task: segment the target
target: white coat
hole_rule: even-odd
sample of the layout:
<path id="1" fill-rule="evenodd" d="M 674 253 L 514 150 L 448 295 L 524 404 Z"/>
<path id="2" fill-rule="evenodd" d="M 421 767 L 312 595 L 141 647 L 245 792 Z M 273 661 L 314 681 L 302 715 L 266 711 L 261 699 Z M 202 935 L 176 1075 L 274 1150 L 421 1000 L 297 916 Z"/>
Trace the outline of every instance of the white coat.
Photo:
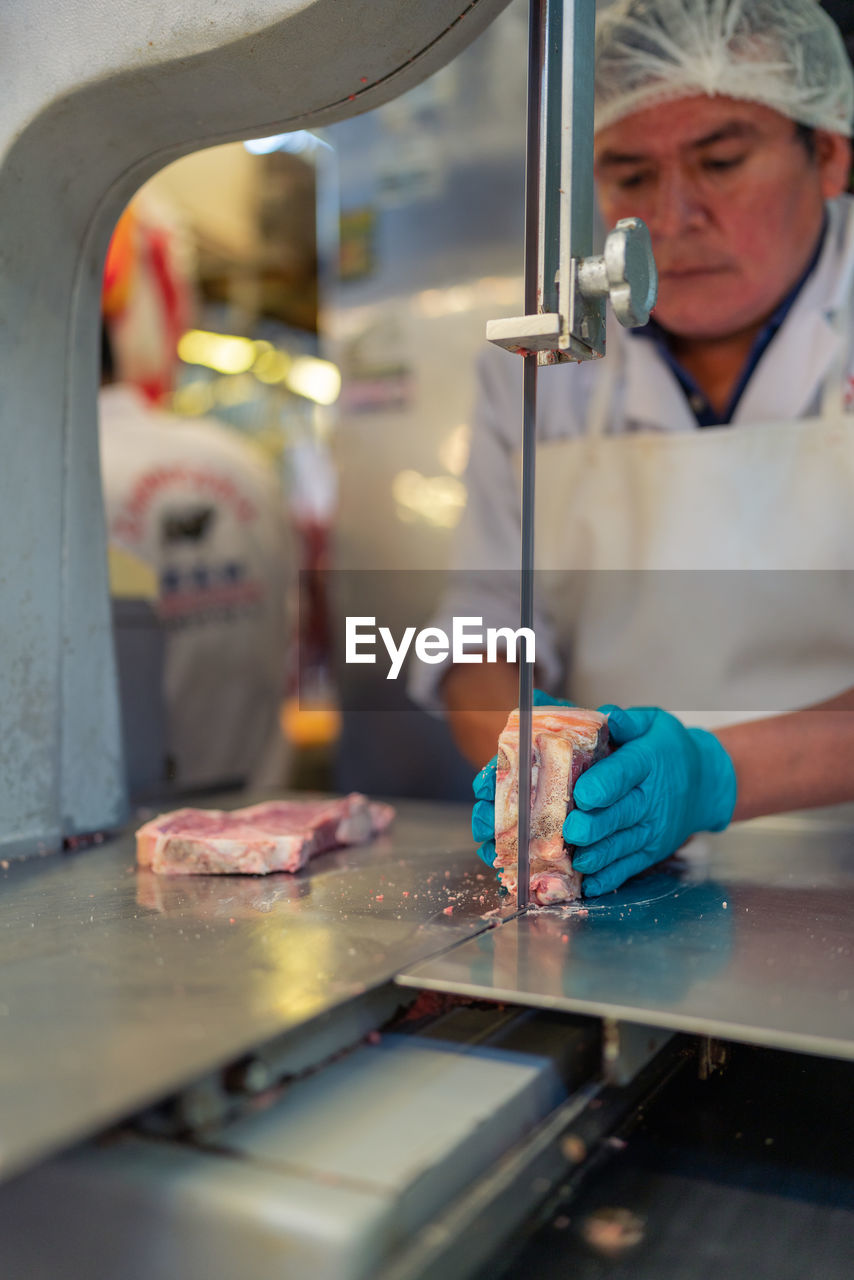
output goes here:
<path id="1" fill-rule="evenodd" d="M 281 490 L 271 466 L 233 432 L 209 420 L 187 420 L 154 410 L 129 385 L 103 387 L 99 404 L 102 477 L 110 540 L 150 564 L 160 583 L 158 611 L 166 631 L 165 688 L 169 751 L 176 787 L 182 790 L 261 780 L 279 781 L 284 764 L 278 715 L 285 688 L 289 646 L 287 602 L 296 572 Z"/>
<path id="2" fill-rule="evenodd" d="M 538 679 L 585 703 L 656 701 L 675 709 L 758 715 L 836 692 L 854 682 L 854 618 L 834 605 L 830 579 L 807 575 L 800 614 L 812 615 L 813 625 L 788 641 L 790 619 L 779 617 L 772 630 L 773 647 L 787 650 L 773 681 L 739 686 L 730 679 L 752 643 L 751 672 L 761 670 L 767 638 L 741 606 L 773 583 L 775 597 L 785 597 L 797 579 L 767 576 L 775 571 L 854 569 L 854 419 L 850 418 L 854 369 L 850 316 L 854 252 L 854 200 L 844 197 L 828 206 L 828 228 L 818 262 L 751 377 L 729 428 L 699 428 L 675 376 L 650 341 L 611 327 L 606 361 L 540 370 L 538 418 L 537 565 L 558 574 L 539 577 L 535 590 Z M 467 507 L 459 531 L 454 573 L 438 625 L 449 631 L 451 615 L 482 615 L 485 626 L 518 626 L 520 361 L 492 350 L 482 360 L 469 470 Z M 442 668 L 415 667 L 412 678 L 414 696 L 434 705 Z M 738 652 L 718 652 L 708 637 L 721 609 L 730 631 L 739 630 Z M 790 678 L 807 648 L 819 670 L 788 698 Z M 618 570 L 635 578 L 581 574 L 570 584 L 564 570 Z M 681 582 L 666 578 L 672 569 L 693 575 Z M 724 570 L 724 577 L 697 579 L 708 570 Z M 799 429 L 821 420 L 821 432 Z M 680 635 L 673 637 L 672 618 L 680 620 Z M 641 592 L 637 571 L 647 575 Z"/>

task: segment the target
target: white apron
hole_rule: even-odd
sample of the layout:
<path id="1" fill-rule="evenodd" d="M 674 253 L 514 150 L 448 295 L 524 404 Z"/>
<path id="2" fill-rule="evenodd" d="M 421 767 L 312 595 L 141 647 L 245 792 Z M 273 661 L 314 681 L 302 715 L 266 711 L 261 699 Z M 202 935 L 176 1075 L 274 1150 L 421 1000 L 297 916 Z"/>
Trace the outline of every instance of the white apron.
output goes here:
<path id="1" fill-rule="evenodd" d="M 588 433 L 582 438 L 545 442 L 537 448 L 536 534 L 537 600 L 551 616 L 567 666 L 567 695 L 581 704 L 661 705 L 706 728 L 796 708 L 838 693 L 854 684 L 854 420 L 843 412 L 842 341 L 839 360 L 824 381 L 820 417 L 669 433 L 605 434 L 616 381 L 615 356 L 608 357 L 594 400 Z M 839 312 L 839 328 L 847 324 L 848 308 Z"/>

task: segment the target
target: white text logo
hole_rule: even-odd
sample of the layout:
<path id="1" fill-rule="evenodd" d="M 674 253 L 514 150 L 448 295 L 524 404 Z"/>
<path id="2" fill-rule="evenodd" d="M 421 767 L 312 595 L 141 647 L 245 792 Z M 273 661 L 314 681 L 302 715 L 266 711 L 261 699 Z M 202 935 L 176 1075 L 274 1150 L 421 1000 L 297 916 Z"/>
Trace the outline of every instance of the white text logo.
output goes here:
<path id="1" fill-rule="evenodd" d="M 376 618 L 369 616 L 347 616 L 345 626 L 345 659 L 347 663 L 375 664 L 378 635 L 385 648 L 390 664 L 386 679 L 397 679 L 411 647 L 418 660 L 433 665 L 449 660 L 455 663 L 497 662 L 506 660 L 512 663 L 521 660 L 531 664 L 535 663 L 535 634 L 530 628 L 490 627 L 484 630 L 482 617 L 454 617 L 451 637 L 439 627 L 428 627 L 416 632 L 416 627 L 406 627 L 398 644 L 389 628 L 382 626 L 376 629 Z"/>

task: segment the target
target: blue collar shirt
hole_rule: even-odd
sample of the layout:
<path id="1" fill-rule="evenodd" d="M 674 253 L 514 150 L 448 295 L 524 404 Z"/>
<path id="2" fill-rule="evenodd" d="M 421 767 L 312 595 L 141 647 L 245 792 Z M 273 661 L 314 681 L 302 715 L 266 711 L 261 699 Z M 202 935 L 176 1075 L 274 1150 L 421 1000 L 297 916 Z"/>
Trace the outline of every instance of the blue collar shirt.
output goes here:
<path id="1" fill-rule="evenodd" d="M 714 409 L 690 373 L 681 365 L 671 349 L 669 334 L 652 318 L 644 328 L 629 330 L 629 335 L 653 342 L 662 358 L 674 375 L 683 391 L 694 414 L 699 427 L 704 428 L 731 424 L 737 405 L 762 357 L 789 313 L 806 281 L 818 262 L 825 237 L 827 221 L 826 219 L 814 253 L 804 273 L 780 303 L 756 336 L 729 401 L 723 414 Z"/>

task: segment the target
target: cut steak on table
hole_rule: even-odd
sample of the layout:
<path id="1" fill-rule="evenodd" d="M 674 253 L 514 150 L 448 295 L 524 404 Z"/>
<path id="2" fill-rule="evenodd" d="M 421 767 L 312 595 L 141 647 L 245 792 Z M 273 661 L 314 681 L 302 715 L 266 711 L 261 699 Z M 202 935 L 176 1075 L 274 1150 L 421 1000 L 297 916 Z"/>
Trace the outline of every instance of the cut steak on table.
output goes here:
<path id="1" fill-rule="evenodd" d="M 370 802 L 358 792 L 338 800 L 271 801 L 231 811 L 184 808 L 163 815 L 147 823 L 137 831 L 137 864 L 162 874 L 263 874 L 279 871 L 296 872 L 313 856 L 336 847 L 363 844 L 389 827 L 395 813 L 390 805 Z"/>
<path id="2" fill-rule="evenodd" d="M 530 901 L 541 905 L 571 900 L 580 897 L 581 876 L 572 870 L 570 851 L 563 841 L 562 827 L 572 802 L 573 787 L 579 775 L 609 751 L 607 717 L 601 713 L 574 707 L 550 706 L 533 708 L 531 812 L 529 852 L 530 862 Z M 513 710 L 499 738 L 495 806 L 496 857 L 494 865 L 500 872 L 502 883 L 512 894 L 517 890 L 519 768 L 519 713 Z"/>

